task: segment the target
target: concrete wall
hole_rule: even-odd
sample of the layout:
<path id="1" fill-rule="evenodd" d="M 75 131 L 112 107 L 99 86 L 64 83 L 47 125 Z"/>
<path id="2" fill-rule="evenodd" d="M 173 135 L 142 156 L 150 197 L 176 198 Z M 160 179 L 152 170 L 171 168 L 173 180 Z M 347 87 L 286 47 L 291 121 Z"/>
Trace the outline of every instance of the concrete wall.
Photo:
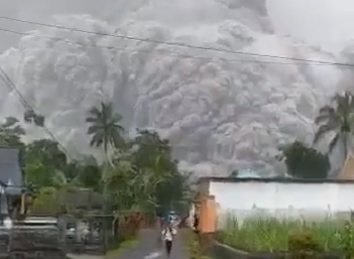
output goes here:
<path id="1" fill-rule="evenodd" d="M 309 218 L 313 217 L 317 219 L 321 217 L 332 216 L 349 218 L 351 209 L 354 211 L 354 183 L 328 183 L 302 183 L 249 181 L 241 182 L 215 182 L 211 181 L 209 187 L 209 194 L 214 196 L 218 205 L 219 225 L 226 214 L 233 214 L 241 221 L 246 217 L 253 215 L 270 215 L 282 218 Z"/>

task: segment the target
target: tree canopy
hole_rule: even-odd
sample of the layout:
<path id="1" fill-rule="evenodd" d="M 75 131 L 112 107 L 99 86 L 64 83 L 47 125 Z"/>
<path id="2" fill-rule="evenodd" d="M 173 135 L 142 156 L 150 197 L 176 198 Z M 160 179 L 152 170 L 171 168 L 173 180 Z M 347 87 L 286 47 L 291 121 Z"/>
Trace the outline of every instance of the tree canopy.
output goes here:
<path id="1" fill-rule="evenodd" d="M 107 173 L 104 173 L 104 185 L 109 197 L 114 197 L 113 206 L 117 209 L 122 208 L 126 209 L 133 204 L 135 209 L 139 208 L 150 211 L 174 209 L 181 210 L 183 206 L 186 206 L 189 190 L 188 176 L 179 172 L 177 167 L 177 163 L 172 159 L 171 150 L 168 140 L 161 139 L 156 132 L 143 130 L 133 139 L 129 141 L 129 148 L 124 149 L 123 152 L 118 152 L 113 159 L 114 168 L 107 168 Z"/>
<path id="2" fill-rule="evenodd" d="M 101 102 L 100 107 L 92 107 L 88 112 L 88 116 L 85 121 L 90 124 L 86 133 L 91 136 L 90 146 L 99 147 L 103 145 L 103 148 L 106 155 L 109 147 L 117 148 L 122 146 L 124 142 L 122 135 L 124 131 L 124 129 L 120 124 L 122 117 L 118 114 L 114 113 L 112 103 L 105 103 Z"/>
<path id="3" fill-rule="evenodd" d="M 131 139 L 123 138 L 124 130 L 120 124 L 121 116 L 113 111 L 112 103 L 101 103 L 99 107 L 92 107 L 89 111 L 86 119 L 88 127 L 87 134 L 89 144 L 96 147 L 103 147 L 103 153 L 108 157 L 107 152 L 111 151 L 109 167 L 105 163 L 99 164 L 93 156 L 85 156 L 79 160 L 69 159 L 56 140 L 43 138 L 25 144 L 21 138 L 27 134 L 17 118 L 9 117 L 0 125 L 0 142 L 4 146 L 21 148 L 21 162 L 23 169 L 26 183 L 34 187 L 38 192 L 34 207 L 37 212 L 42 213 L 49 209 L 51 214 L 69 210 L 73 208 L 64 202 L 68 193 L 83 188 L 92 190 L 104 197 L 107 210 L 115 212 L 138 209 L 152 214 L 157 210 L 166 210 L 170 209 L 177 210 L 185 209 L 190 199 L 189 180 L 189 175 L 182 173 L 178 170 L 177 163 L 173 158 L 171 152 L 171 147 L 168 140 L 160 138 L 157 132 L 145 130 L 138 130 L 137 136 Z M 31 123 L 40 127 L 44 127 L 45 118 L 29 111 L 24 116 L 25 123 Z"/>
<path id="4" fill-rule="evenodd" d="M 305 146 L 302 142 L 296 141 L 282 149 L 283 157 L 288 170 L 288 173 L 294 177 L 310 179 L 323 179 L 327 177 L 330 169 L 330 164 L 328 156 L 323 154 L 312 148 Z"/>

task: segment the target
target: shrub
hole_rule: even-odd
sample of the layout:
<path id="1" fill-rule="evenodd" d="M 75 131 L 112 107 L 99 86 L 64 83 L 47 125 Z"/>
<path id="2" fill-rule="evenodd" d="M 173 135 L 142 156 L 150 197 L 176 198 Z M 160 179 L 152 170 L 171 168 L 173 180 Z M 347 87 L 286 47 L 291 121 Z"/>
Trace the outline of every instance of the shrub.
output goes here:
<path id="1" fill-rule="evenodd" d="M 136 237 L 139 231 L 141 223 L 141 214 L 139 213 L 134 212 L 130 212 L 128 213 L 124 213 L 118 217 L 119 228 L 120 238 L 123 240 L 128 240 Z"/>
<path id="2" fill-rule="evenodd" d="M 202 248 L 200 243 L 198 234 L 191 232 L 190 232 L 188 237 L 187 240 L 187 246 L 188 254 L 190 259 L 210 259 L 210 257 L 203 254 Z"/>
<path id="3" fill-rule="evenodd" d="M 340 250 L 342 251 L 346 258 L 354 258 L 354 228 L 353 223 L 348 221 L 347 223 L 346 221 L 344 228 L 340 231 L 338 231 L 337 235 L 338 241 L 339 239 Z"/>
<path id="4" fill-rule="evenodd" d="M 319 242 L 315 239 L 312 233 L 308 231 L 302 231 L 293 234 L 289 236 L 288 241 L 288 251 L 293 259 L 309 259 L 320 258 L 320 254 L 325 250 L 321 246 Z"/>

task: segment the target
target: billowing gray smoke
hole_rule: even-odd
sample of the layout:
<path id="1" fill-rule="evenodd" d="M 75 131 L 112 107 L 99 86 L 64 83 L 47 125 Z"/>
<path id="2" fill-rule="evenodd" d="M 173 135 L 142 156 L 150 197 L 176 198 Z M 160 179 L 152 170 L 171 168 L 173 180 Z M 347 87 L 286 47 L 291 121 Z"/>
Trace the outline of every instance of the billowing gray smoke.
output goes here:
<path id="1" fill-rule="evenodd" d="M 288 60 L 263 58 L 164 45 L 41 27 L 31 32 L 35 35 L 23 37 L 16 48 L 11 48 L 0 57 L 0 63 L 14 80 L 29 102 L 46 116 L 48 125 L 72 152 L 90 152 L 86 135 L 85 114 L 88 108 L 104 99 L 114 101 L 116 111 L 124 116 L 124 125 L 129 129 L 152 127 L 171 140 L 176 158 L 180 159 L 182 167 L 195 170 L 199 174 L 221 175 L 236 169 L 252 168 L 260 171 L 265 175 L 275 172 L 283 173 L 282 168 L 276 161 L 277 147 L 296 138 L 305 141 L 311 141 L 314 130 L 313 119 L 318 109 L 335 91 L 338 72 L 328 66 L 296 64 Z M 265 0 L 205 0 L 201 1 L 179 0 L 156 0 L 152 1 L 131 1 L 123 7 L 133 10 L 121 16 L 110 13 L 109 23 L 88 15 L 62 15 L 54 17 L 46 22 L 91 31 L 131 35 L 142 38 L 151 38 L 162 41 L 172 41 L 248 52 L 331 60 L 330 55 L 291 40 L 274 35 L 272 25 L 267 15 Z M 19 115 L 23 109 L 14 93 L 9 92 L 2 84 L 0 97 L 3 114 Z M 35 137 L 44 134 L 37 129 L 29 128 L 29 132 Z M 72 42 L 54 40 L 47 37 L 66 38 Z M 233 60 L 228 62 L 217 58 Z"/>

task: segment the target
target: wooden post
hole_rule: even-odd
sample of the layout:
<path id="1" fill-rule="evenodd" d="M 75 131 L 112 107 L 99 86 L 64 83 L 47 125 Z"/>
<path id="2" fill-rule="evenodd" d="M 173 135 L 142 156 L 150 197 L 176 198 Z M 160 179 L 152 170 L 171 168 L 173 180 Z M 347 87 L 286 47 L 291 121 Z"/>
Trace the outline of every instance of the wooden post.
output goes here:
<path id="1" fill-rule="evenodd" d="M 23 192 L 21 195 L 21 203 L 20 214 L 23 215 L 25 214 L 26 202 L 26 193 Z"/>
<path id="2" fill-rule="evenodd" d="M 200 219 L 199 220 L 199 231 L 202 233 L 214 233 L 216 229 L 216 216 L 217 218 L 216 211 L 216 206 L 215 197 L 213 196 L 209 196 L 202 198 L 200 206 L 199 215 Z"/>
<path id="3" fill-rule="evenodd" d="M 216 229 L 216 220 L 217 214 L 216 216 L 217 210 L 216 206 L 215 197 L 213 196 L 207 196 L 202 198 L 200 203 L 199 218 L 199 228 L 201 247 L 203 252 L 207 252 L 212 247 L 213 243 L 214 236 Z"/>

